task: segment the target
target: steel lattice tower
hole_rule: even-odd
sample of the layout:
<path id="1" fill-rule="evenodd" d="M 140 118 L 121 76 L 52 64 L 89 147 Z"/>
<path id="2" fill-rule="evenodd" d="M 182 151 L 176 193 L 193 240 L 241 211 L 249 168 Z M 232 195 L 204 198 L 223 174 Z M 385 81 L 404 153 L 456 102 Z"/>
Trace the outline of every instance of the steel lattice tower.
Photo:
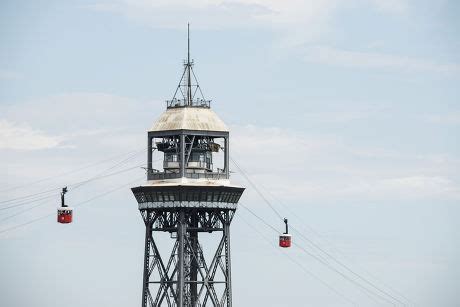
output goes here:
<path id="1" fill-rule="evenodd" d="M 167 108 L 148 133 L 147 181 L 144 185 L 132 188 L 145 224 L 145 244 L 142 306 L 232 306 L 230 242 L 230 225 L 244 188 L 231 185 L 229 181 L 229 130 L 217 115 L 210 109 L 210 101 L 204 99 L 193 70 L 193 63 L 190 59 L 190 40 L 188 40 L 188 55 L 180 83 L 172 100 L 167 101 Z M 160 251 L 159 237 L 163 233 L 169 233 L 172 240 L 170 249 L 165 253 Z M 155 155 L 162 155 L 162 169 L 154 169 L 152 160 Z M 206 237 L 207 241 L 213 239 L 217 245 L 205 248 L 199 239 Z M 219 156 L 222 168 L 214 167 Z"/>

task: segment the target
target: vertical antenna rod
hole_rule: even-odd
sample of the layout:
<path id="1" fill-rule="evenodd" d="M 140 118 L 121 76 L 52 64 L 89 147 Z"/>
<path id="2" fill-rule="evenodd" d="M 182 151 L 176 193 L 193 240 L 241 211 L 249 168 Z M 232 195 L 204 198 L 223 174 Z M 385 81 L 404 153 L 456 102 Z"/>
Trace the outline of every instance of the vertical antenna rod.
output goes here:
<path id="1" fill-rule="evenodd" d="M 190 52 L 190 37 L 189 22 L 188 25 L 188 48 L 187 67 L 187 105 L 192 106 L 192 98 L 191 79 L 191 71 Z"/>
<path id="2" fill-rule="evenodd" d="M 188 37 L 188 58 L 187 56 L 188 61 L 187 61 L 190 65 L 190 37 L 189 22 L 188 25 L 188 33 L 187 31 Z"/>

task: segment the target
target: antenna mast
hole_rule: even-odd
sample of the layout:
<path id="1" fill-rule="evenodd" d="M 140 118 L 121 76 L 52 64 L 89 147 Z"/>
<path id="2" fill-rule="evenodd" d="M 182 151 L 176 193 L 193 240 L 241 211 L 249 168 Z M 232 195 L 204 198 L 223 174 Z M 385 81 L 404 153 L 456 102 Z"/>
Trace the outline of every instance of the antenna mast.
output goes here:
<path id="1" fill-rule="evenodd" d="M 188 25 L 188 33 L 187 31 L 188 37 L 188 50 L 187 48 L 188 52 L 188 63 L 190 63 L 190 37 L 189 22 Z"/>
<path id="2" fill-rule="evenodd" d="M 183 60 L 184 69 L 180 80 L 172 99 L 166 101 L 167 108 L 184 107 L 199 107 L 210 108 L 211 100 L 205 100 L 203 93 L 193 70 L 194 61 L 190 57 L 190 25 L 188 22 L 187 27 L 187 58 Z M 177 97 L 179 93 L 180 97 L 178 99 Z"/>
<path id="3" fill-rule="evenodd" d="M 187 104 L 188 106 L 192 106 L 192 94 L 191 75 L 191 65 L 192 65 L 190 61 L 190 37 L 189 22 L 188 25 L 188 46 L 187 65 Z"/>

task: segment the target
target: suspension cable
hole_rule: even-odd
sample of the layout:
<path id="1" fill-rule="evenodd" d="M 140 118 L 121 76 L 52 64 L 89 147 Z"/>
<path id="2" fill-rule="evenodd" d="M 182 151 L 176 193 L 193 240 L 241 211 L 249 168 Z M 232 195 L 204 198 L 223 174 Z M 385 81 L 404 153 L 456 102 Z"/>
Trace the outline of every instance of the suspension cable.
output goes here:
<path id="1" fill-rule="evenodd" d="M 104 196 L 125 187 L 130 185 L 135 182 L 139 181 L 141 179 L 145 177 L 143 176 L 127 183 L 105 192 L 97 195 L 96 196 L 86 200 L 78 203 L 73 206 L 74 207 L 79 207 L 87 203 L 96 199 Z M 0 230 L 0 234 L 2 234 L 24 226 L 28 225 L 46 218 L 55 214 L 54 212 L 49 214 L 48 214 L 34 219 L 21 224 L 16 225 L 2 230 Z"/>
<path id="2" fill-rule="evenodd" d="M 133 152 L 136 154 L 143 152 L 147 148 L 143 147 L 142 150 L 134 150 L 113 156 L 107 159 L 100 160 L 98 161 L 85 166 L 68 171 L 55 175 L 47 177 L 34 181 L 24 184 L 19 185 L 1 190 L 0 191 L 0 192 L 4 192 L 17 189 L 26 186 L 30 186 L 45 181 L 70 174 L 101 164 L 103 164 L 116 159 L 122 156 L 124 156 Z"/>
<path id="3" fill-rule="evenodd" d="M 363 290 L 365 294 L 375 302 L 378 303 L 372 295 L 373 295 L 395 306 L 394 302 L 390 301 L 385 297 L 369 289 L 348 276 L 320 258 L 313 254 L 307 250 L 302 246 L 294 242 L 292 243 L 308 255 L 321 263 L 327 267 L 331 270 L 338 274 L 351 283 Z M 278 233 L 277 229 L 271 225 L 253 211 L 240 203 L 240 205 L 244 208 L 254 216 L 277 233 Z"/>
<path id="4" fill-rule="evenodd" d="M 28 204 L 33 203 L 38 201 L 50 199 L 55 197 L 54 193 L 53 195 L 43 196 L 45 197 L 34 198 L 34 199 L 21 202 L 19 202 L 13 205 L 10 205 L 6 207 L 0 207 L 0 211 L 6 210 L 18 207 L 24 206 Z"/>
<path id="5" fill-rule="evenodd" d="M 53 178 L 58 177 L 65 175 L 85 169 L 109 161 L 114 160 L 114 158 L 102 160 L 90 165 L 80 168 L 58 175 L 44 178 L 27 185 L 27 186 Z M 37 195 L 44 194 L 52 192 L 55 192 L 61 188 L 56 188 L 49 190 L 40 192 L 27 195 L 6 200 L 0 201 L 0 204 L 8 203 L 23 199 L 30 198 Z M 123 164 L 129 160 L 133 158 L 142 151 L 136 151 L 127 158 L 119 162 L 105 170 L 101 173 L 93 177 L 96 177 L 102 174 Z M 9 190 L 19 188 L 20 186 L 14 187 L 16 188 L 6 189 Z M 80 184 L 82 185 L 86 183 L 86 181 L 82 181 Z M 76 187 L 73 189 L 77 188 L 79 183 L 75 183 Z M 120 155 L 117 155 L 115 158 L 118 158 Z M 126 153 L 122 155 L 123 157 Z M 132 153 L 133 151 L 128 152 Z M 5 191 L 7 190 L 2 190 Z"/>
<path id="6" fill-rule="evenodd" d="M 331 259 L 338 264 L 374 288 L 388 296 L 403 305 L 416 305 L 412 301 L 403 294 L 395 290 L 391 287 L 379 279 L 369 272 L 364 269 L 362 270 L 367 274 L 376 281 L 379 282 L 391 292 L 393 293 L 393 295 L 381 289 L 371 282 L 360 275 L 356 273 L 343 263 L 333 256 L 321 248 L 320 246 L 297 229 L 291 223 L 291 227 L 300 237 L 305 242 L 311 245 L 325 254 Z M 305 226 L 313 233 L 320 238 L 322 236 L 313 228 L 307 224 L 288 206 L 281 200 L 274 196 L 269 190 L 265 189 L 262 185 L 262 189 L 269 194 L 280 204 L 287 210 Z M 398 296 L 406 302 L 403 302 L 395 296 Z M 342 253 L 338 253 L 345 257 Z M 331 245 L 330 241 L 328 245 Z"/>
<path id="7" fill-rule="evenodd" d="M 309 270 L 298 261 L 288 254 L 284 253 L 281 253 L 281 251 L 275 247 L 273 248 L 279 252 L 279 253 L 285 256 L 289 259 L 296 265 L 301 268 L 304 272 L 318 281 L 340 297 L 344 299 L 354 306 L 358 306 L 358 304 L 337 290 L 332 286 L 328 283 L 323 280 L 318 276 Z M 240 219 L 249 227 L 259 234 L 268 244 L 268 245 L 273 247 L 272 242 L 259 230 L 250 223 L 238 212 L 236 212 Z M 266 225 L 271 228 L 272 226 L 267 223 Z M 265 221 L 264 222 L 265 225 Z"/>
<path id="8" fill-rule="evenodd" d="M 47 204 L 49 204 L 51 203 L 47 201 L 49 200 L 45 200 L 45 201 L 39 203 L 35 205 L 24 210 L 18 211 L 20 212 L 15 212 L 15 213 L 5 217 L 1 219 L 0 218 L 0 222 L 2 222 L 6 220 L 10 219 L 14 217 L 22 214 L 28 212 L 33 209 Z M 54 195 L 53 196 L 54 198 Z"/>
<path id="9" fill-rule="evenodd" d="M 373 288 L 394 300 L 404 306 L 406 303 L 400 300 L 394 296 L 385 291 L 381 289 L 373 283 L 368 280 L 357 273 L 356 273 L 346 265 L 335 257 L 323 249 L 312 241 L 306 236 L 299 231 L 293 226 L 291 224 L 291 229 L 293 229 L 298 235 L 306 240 L 315 247 L 326 255 L 336 263 L 369 285 Z"/>
<path id="10" fill-rule="evenodd" d="M 53 188 L 55 189 L 52 189 L 36 193 L 14 198 L 6 200 L 0 201 L 0 204 L 3 204 L 17 201 L 18 200 L 22 200 L 33 197 L 39 195 L 46 194 L 51 192 L 55 192 L 55 191 L 60 189 L 56 188 Z"/>
<path id="11" fill-rule="evenodd" d="M 406 303 L 397 298 L 386 291 L 381 289 L 373 283 L 368 280 L 352 270 L 347 266 L 338 260 L 320 247 L 314 242 L 306 237 L 305 235 L 301 234 L 301 236 L 309 243 L 319 250 L 325 254 L 335 262 L 369 285 L 383 294 L 404 306 Z M 245 172 L 234 159 L 231 159 L 235 166 L 239 169 L 241 173 L 256 191 L 271 209 L 281 218 L 282 218 L 278 211 L 274 207 L 271 203 L 256 186 Z M 311 256 L 316 258 L 316 256 L 305 250 L 303 250 Z M 376 295 L 382 298 L 388 302 L 393 303 L 380 295 Z M 297 233 L 301 233 L 300 232 L 291 225 L 291 226 Z M 345 274 L 343 277 L 348 279 Z M 344 274 L 339 271 L 338 272 L 340 274 Z M 321 257 L 323 262 L 325 260 Z M 249 208 L 242 206 L 247 209 Z M 317 259 L 318 261 L 322 260 Z"/>
<path id="12" fill-rule="evenodd" d="M 240 171 L 241 173 L 246 179 L 254 189 L 257 193 L 265 202 L 272 210 L 281 220 L 284 220 L 283 216 L 281 215 L 271 203 L 263 194 L 252 181 L 246 173 L 233 158 L 230 157 L 231 160 Z"/>
<path id="13" fill-rule="evenodd" d="M 132 167 L 115 172 L 104 175 L 97 176 L 68 186 L 72 187 L 72 186 L 76 185 L 76 188 L 81 187 L 81 185 L 85 184 L 92 181 L 113 176 L 122 173 L 135 169 L 144 164 L 140 164 L 133 167 Z M 23 201 L 6 207 L 0 207 L 0 211 L 22 206 L 29 204 L 34 203 L 41 200 L 48 199 L 55 197 L 54 193 L 53 195 L 49 195 L 44 197 L 39 198 L 29 199 Z M 54 191 L 57 189 L 54 189 L 50 191 Z M 43 192 L 41 193 L 36 193 L 39 194 L 43 194 Z"/>
<path id="14" fill-rule="evenodd" d="M 74 184 L 73 190 L 74 188 L 74 190 L 89 182 L 93 179 L 104 178 L 104 176 L 103 175 L 107 173 L 109 171 L 116 168 L 121 165 L 122 165 L 136 157 L 139 153 L 140 152 L 135 152 L 135 153 L 129 156 L 125 159 L 108 168 L 101 172 L 95 175 L 88 180 L 80 183 Z M 141 164 L 137 166 L 141 166 L 145 164 Z"/>

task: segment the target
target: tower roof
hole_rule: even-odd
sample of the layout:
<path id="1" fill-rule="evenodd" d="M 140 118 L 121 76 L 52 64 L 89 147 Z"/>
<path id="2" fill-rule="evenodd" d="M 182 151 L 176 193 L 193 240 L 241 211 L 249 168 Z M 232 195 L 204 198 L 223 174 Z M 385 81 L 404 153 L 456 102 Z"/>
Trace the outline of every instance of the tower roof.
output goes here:
<path id="1" fill-rule="evenodd" d="M 209 108 L 197 107 L 177 107 L 175 108 L 169 108 L 162 114 L 149 131 L 158 131 L 181 130 L 192 130 L 209 131 L 228 132 L 229 130 L 225 124 L 218 116 L 218 115 Z"/>

